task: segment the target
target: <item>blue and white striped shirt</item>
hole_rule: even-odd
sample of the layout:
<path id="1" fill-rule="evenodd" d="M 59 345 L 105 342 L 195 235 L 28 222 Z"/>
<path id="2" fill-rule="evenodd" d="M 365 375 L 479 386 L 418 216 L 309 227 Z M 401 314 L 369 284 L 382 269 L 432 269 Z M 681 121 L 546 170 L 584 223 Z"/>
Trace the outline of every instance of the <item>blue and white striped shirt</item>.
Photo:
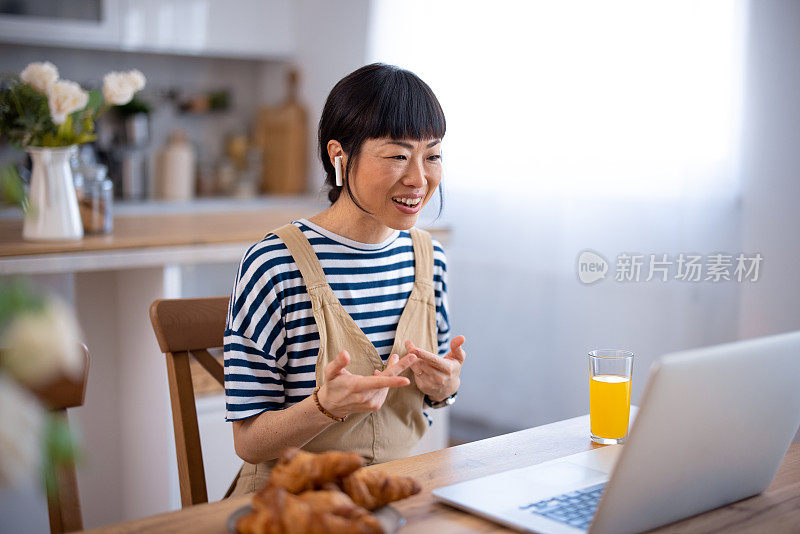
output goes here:
<path id="1" fill-rule="evenodd" d="M 240 264 L 230 302 L 224 340 L 224 360 L 227 421 L 251 417 L 267 410 L 285 409 L 309 396 L 316 386 L 315 367 L 320 344 L 318 330 L 302 275 L 284 243 L 275 234 L 270 234 L 246 252 Z M 411 237 L 408 231 L 396 231 L 382 243 L 364 244 L 339 236 L 305 219 L 293 222 L 305 235 L 317 256 L 330 286 L 343 307 L 376 348 L 385 361 L 390 354 L 400 316 L 406 304 L 414 283 L 414 257 Z M 441 245 L 434 239 L 434 284 L 439 355 L 445 355 L 449 349 L 449 325 L 446 289 L 446 259 Z"/>

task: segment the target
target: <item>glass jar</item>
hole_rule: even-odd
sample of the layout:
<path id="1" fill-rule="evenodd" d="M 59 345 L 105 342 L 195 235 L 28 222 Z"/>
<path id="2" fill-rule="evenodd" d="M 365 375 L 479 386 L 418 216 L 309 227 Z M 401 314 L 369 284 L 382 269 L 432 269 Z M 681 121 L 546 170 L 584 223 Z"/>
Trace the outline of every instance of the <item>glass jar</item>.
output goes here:
<path id="1" fill-rule="evenodd" d="M 78 200 L 82 199 L 83 189 L 83 166 L 79 156 L 78 146 L 76 145 L 73 149 L 70 158 L 70 167 L 72 172 L 73 180 Z"/>
<path id="2" fill-rule="evenodd" d="M 97 234 L 110 233 L 113 229 L 113 184 L 107 177 L 107 167 L 103 165 L 86 165 L 83 170 L 83 193 L 79 201 L 79 206 L 85 234 Z"/>

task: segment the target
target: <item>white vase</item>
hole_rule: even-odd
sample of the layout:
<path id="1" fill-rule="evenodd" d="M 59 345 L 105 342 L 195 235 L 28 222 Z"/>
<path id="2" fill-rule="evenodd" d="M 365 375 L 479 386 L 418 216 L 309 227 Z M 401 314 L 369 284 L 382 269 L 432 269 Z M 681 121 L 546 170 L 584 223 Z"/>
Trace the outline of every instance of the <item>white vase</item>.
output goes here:
<path id="1" fill-rule="evenodd" d="M 23 238 L 27 240 L 77 240 L 83 238 L 83 229 L 69 160 L 75 146 L 57 148 L 29 147 L 26 150 L 32 158 L 32 172 L 29 197 L 31 208 L 26 212 L 23 228 Z"/>

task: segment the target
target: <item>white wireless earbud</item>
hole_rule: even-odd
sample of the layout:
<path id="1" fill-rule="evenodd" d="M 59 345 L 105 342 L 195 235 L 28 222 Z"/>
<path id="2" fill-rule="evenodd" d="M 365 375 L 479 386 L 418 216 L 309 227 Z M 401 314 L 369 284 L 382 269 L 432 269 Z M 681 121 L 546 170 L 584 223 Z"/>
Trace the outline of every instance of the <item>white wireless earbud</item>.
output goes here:
<path id="1" fill-rule="evenodd" d="M 334 158 L 335 178 L 335 185 L 339 187 L 343 186 L 343 179 L 342 160 L 342 156 L 337 156 Z"/>

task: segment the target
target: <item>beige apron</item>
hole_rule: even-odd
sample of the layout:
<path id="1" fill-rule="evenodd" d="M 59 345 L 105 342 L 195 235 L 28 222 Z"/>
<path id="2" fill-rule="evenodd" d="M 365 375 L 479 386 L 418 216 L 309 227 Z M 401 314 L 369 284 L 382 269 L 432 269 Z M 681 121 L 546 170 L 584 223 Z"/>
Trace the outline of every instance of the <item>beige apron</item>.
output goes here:
<path id="1" fill-rule="evenodd" d="M 345 422 L 332 424 L 302 447 L 305 451 L 318 452 L 333 450 L 353 451 L 363 456 L 369 464 L 385 462 L 406 456 L 428 428 L 428 422 L 422 412 L 424 394 L 416 387 L 410 367 L 401 374 L 411 380 L 411 385 L 399 388 L 391 388 L 381 409 L 376 412 L 350 414 Z M 352 356 L 347 368 L 354 375 L 373 376 L 373 370 L 383 371 L 386 365 L 371 342 L 344 309 L 327 282 L 321 266 L 310 244 L 300 229 L 290 223 L 274 231 L 286 245 L 300 270 L 312 303 L 313 314 L 319 331 L 320 347 L 315 369 L 316 384 L 324 384 L 323 368 L 344 349 Z M 412 340 L 418 347 L 437 354 L 436 311 L 433 284 L 433 248 L 431 238 L 427 232 L 412 227 L 411 232 L 415 262 L 415 281 L 407 303 L 401 315 L 391 353 L 406 355 L 405 340 Z M 245 462 L 234 485 L 232 495 L 241 495 L 254 492 L 266 483 L 269 471 L 276 459 L 256 465 Z"/>

